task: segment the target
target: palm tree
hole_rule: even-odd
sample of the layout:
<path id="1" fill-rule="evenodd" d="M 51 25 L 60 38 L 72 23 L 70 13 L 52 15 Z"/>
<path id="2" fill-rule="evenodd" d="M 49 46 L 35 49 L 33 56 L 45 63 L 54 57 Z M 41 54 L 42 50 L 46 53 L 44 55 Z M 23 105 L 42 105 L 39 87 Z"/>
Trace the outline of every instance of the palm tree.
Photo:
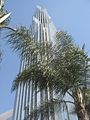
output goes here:
<path id="1" fill-rule="evenodd" d="M 55 57 L 55 61 L 54 59 L 52 65 L 54 65 L 54 69 L 56 70 L 56 74 L 57 78 L 56 79 L 55 88 L 57 93 L 60 92 L 64 94 L 62 95 L 68 94 L 72 97 L 74 102 L 76 111 L 78 118 L 78 120 L 89 120 L 86 109 L 85 110 L 85 105 L 83 95 L 83 89 L 86 83 L 85 84 L 86 80 L 84 79 L 89 79 L 89 70 L 88 63 L 86 66 L 85 64 L 88 60 L 88 58 L 85 52 L 81 49 L 77 47 L 70 44 L 70 46 L 66 47 L 62 52 L 61 54 L 60 51 L 57 52 Z"/>
<path id="2" fill-rule="evenodd" d="M 37 60 L 37 64 L 34 64 L 27 67 L 28 68 L 21 72 L 20 72 L 18 76 L 16 78 L 13 85 L 13 90 L 17 88 L 18 83 L 21 81 L 26 81 L 31 77 L 33 81 L 33 82 L 37 83 L 37 85 L 40 90 L 45 89 L 46 89 L 46 87 L 52 88 L 50 90 L 53 88 L 56 93 L 57 94 L 61 94 L 63 99 L 59 99 L 59 103 L 66 102 L 72 103 L 75 105 L 75 109 L 78 117 L 78 120 L 89 120 L 85 106 L 85 101 L 83 97 L 85 91 L 83 91 L 85 87 L 87 80 L 88 78 L 89 80 L 89 65 L 88 63 L 89 59 L 87 55 L 83 49 L 81 49 L 74 44 L 72 40 L 72 37 L 65 32 L 62 31 L 57 33 L 56 41 L 55 45 L 52 45 L 48 43 L 48 45 L 47 54 L 48 52 L 49 58 L 47 59 L 42 59 L 38 61 Z M 42 45 L 36 44 L 33 41 L 31 37 L 30 30 L 25 28 L 26 27 L 21 27 L 15 31 L 11 31 L 10 29 L 10 33 L 11 34 L 7 35 L 8 39 L 8 43 L 10 43 L 13 50 L 15 50 L 19 52 L 20 57 L 22 58 L 21 56 L 26 55 L 28 60 L 31 59 L 27 56 L 29 56 L 31 52 L 33 55 L 40 54 L 43 52 Z M 68 94 L 73 98 L 73 102 L 71 101 L 65 101 L 64 98 L 66 94 Z M 46 58 L 45 54 L 44 53 L 42 58 Z M 52 101 L 53 103 L 58 100 L 56 98 L 55 101 Z M 50 102 L 49 100 L 47 104 L 51 105 L 48 103 Z M 43 46 L 46 47 L 47 47 L 47 46 Z"/>

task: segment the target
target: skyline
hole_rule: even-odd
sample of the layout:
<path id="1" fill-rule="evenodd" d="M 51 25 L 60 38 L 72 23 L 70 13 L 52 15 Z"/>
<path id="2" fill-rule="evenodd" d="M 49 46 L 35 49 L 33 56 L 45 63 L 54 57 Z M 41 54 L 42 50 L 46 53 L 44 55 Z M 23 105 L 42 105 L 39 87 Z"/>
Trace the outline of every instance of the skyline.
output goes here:
<path id="1" fill-rule="evenodd" d="M 23 1 L 14 1 L 8 0 L 10 1 L 6 1 L 5 6 L 6 10 L 12 12 L 10 24 L 9 26 L 16 27 L 22 25 L 24 25 L 28 27 L 31 25 L 32 17 L 33 14 L 37 5 L 39 5 L 45 7 L 50 15 L 53 21 L 56 26 L 56 28 L 60 30 L 64 30 L 71 34 L 75 41 L 75 43 L 79 44 L 81 47 L 85 42 L 86 46 L 86 50 L 90 56 L 89 40 L 90 38 L 89 32 L 90 26 L 89 20 L 90 22 L 90 2 L 87 0 L 83 0 L 77 1 L 79 0 L 74 1 L 68 0 L 69 1 L 61 0 L 57 0 L 57 2 L 54 0 L 44 0 L 30 1 L 28 0 L 27 2 Z M 17 56 L 17 54 L 12 52 L 8 45 L 5 44 L 5 40 L 1 40 L 1 38 L 0 37 L 1 43 L 1 48 L 4 52 L 3 53 L 3 58 L 2 62 L 0 66 L 0 86 L 1 84 L 0 91 L 1 91 L 0 98 L 0 113 L 1 113 L 8 110 L 13 108 L 14 98 L 14 92 L 12 95 L 10 91 L 11 90 L 11 86 L 12 82 L 15 78 L 19 71 L 19 59 Z M 21 3 L 23 4 L 20 4 Z"/>

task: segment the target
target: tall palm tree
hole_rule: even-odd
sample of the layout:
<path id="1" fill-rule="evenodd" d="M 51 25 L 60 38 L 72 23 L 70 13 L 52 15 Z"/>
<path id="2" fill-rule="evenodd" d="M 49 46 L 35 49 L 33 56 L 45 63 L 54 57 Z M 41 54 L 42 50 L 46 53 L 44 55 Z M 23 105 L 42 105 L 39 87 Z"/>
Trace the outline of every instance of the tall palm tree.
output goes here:
<path id="1" fill-rule="evenodd" d="M 89 120 L 85 106 L 85 104 L 83 96 L 83 89 L 87 81 L 85 80 L 89 79 L 90 74 L 89 71 L 90 70 L 89 65 L 88 63 L 89 59 L 86 53 L 81 49 L 74 44 L 72 40 L 72 37 L 65 32 L 61 31 L 62 32 L 57 33 L 57 37 L 55 45 L 52 45 L 48 43 L 48 49 L 49 59 L 43 59 L 37 62 L 37 65 L 35 64 L 28 66 L 28 68 L 21 72 L 16 78 L 13 85 L 13 90 L 15 89 L 20 81 L 26 81 L 31 77 L 33 81 L 37 83 L 38 88 L 43 89 L 47 88 L 45 87 L 53 88 L 54 90 L 57 94 L 61 94 L 63 99 L 66 94 L 68 94 L 73 98 L 73 102 L 71 101 L 65 101 L 71 103 L 72 103 L 75 105 L 75 109 L 78 117 L 78 120 Z M 33 42 L 30 34 L 30 30 L 28 30 L 24 27 L 22 27 L 14 31 L 10 31 L 10 34 L 6 36 L 9 38 L 8 41 L 13 49 L 14 50 L 18 51 L 20 56 L 25 55 L 27 56 L 27 59 L 29 59 L 29 52 L 32 52 L 33 55 L 39 54 L 43 51 L 42 46 L 43 45 L 36 44 Z M 44 58 L 46 57 L 44 53 L 42 58 Z M 58 99 L 62 102 L 66 100 L 64 100 Z M 50 105 L 48 100 L 48 106 Z M 57 100 L 55 98 L 55 101 L 51 101 L 54 102 Z M 28 50 L 28 52 L 25 51 Z M 87 64 L 84 63 L 88 62 L 87 63 Z"/>
<path id="2" fill-rule="evenodd" d="M 72 103 L 75 105 L 76 112 L 78 117 L 78 119 L 87 120 L 88 120 L 88 117 L 87 112 L 85 108 L 85 104 L 83 96 L 83 93 L 84 87 L 87 81 L 85 80 L 89 79 L 89 65 L 84 63 L 88 62 L 89 59 L 85 52 L 74 44 L 72 40 L 72 37 L 70 36 L 66 33 L 61 31 L 57 34 L 57 38 L 56 45 L 49 49 L 51 51 L 48 51 L 52 54 L 48 61 L 48 62 L 44 60 L 42 63 L 42 61 L 37 64 L 37 66 L 32 66 L 26 70 L 21 73 L 16 79 L 15 83 L 19 82 L 17 81 L 25 80 L 29 77 L 32 76 L 34 81 L 38 80 L 37 81 L 38 86 L 44 90 L 47 85 L 51 87 L 52 86 L 56 92 L 62 94 L 64 97 L 67 93 L 68 94 L 72 97 L 74 102 L 66 101 Z M 32 75 L 33 73 L 33 77 Z M 89 90 L 88 88 L 87 90 Z M 36 74 L 37 73 L 39 74 Z"/>
<path id="3" fill-rule="evenodd" d="M 57 42 L 58 43 L 56 48 L 56 52 L 54 58 L 56 59 L 53 59 L 51 64 L 54 68 L 52 69 L 55 70 L 56 81 L 54 81 L 54 85 L 57 93 L 61 92 L 64 96 L 67 94 L 68 94 L 72 97 L 74 102 L 77 115 L 79 120 L 89 120 L 87 113 L 87 111 L 85 107 L 85 99 L 86 95 L 84 96 L 84 91 L 85 93 L 87 92 L 83 90 L 85 89 L 84 88 L 90 91 L 90 88 L 85 88 L 86 84 L 87 86 L 87 81 L 90 84 L 88 81 L 90 76 L 90 67 L 89 63 L 90 59 L 88 57 L 86 53 L 83 49 L 81 49 L 74 44 L 72 40 L 72 37 L 66 33 L 60 32 L 62 33 L 58 33 L 57 36 L 58 37 Z M 88 95 L 89 97 L 89 94 Z"/>

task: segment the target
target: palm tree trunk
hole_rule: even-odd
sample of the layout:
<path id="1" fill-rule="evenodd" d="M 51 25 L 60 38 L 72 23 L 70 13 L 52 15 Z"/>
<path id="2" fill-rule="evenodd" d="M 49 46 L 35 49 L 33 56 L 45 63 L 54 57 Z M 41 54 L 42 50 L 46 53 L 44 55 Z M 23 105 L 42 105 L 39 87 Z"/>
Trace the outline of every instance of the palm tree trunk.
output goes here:
<path id="1" fill-rule="evenodd" d="M 80 103 L 77 105 L 77 114 L 78 120 L 89 120 L 89 117 L 85 108 L 84 104 Z"/>
<path id="2" fill-rule="evenodd" d="M 76 103 L 75 105 L 76 107 L 76 111 L 78 119 L 79 120 L 89 120 L 89 117 L 85 108 L 85 102 L 84 104 L 83 100 L 84 102 L 83 97 L 81 90 L 79 89 L 77 90 L 76 91 L 76 97 L 77 95 L 76 100 L 75 104 Z"/>

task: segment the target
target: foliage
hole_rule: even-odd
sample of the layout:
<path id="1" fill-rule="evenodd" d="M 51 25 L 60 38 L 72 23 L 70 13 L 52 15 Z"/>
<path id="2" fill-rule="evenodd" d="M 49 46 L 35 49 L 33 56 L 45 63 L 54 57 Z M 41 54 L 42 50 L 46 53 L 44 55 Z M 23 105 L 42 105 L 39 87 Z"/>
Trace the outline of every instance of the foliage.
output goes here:
<path id="1" fill-rule="evenodd" d="M 18 75 L 15 80 L 13 84 L 13 90 L 15 89 L 20 81 L 22 81 L 24 82 L 30 79 L 34 81 L 37 85 L 40 90 L 43 89 L 45 89 L 47 87 L 53 87 L 54 91 L 58 94 L 59 93 L 63 95 L 64 97 L 66 94 L 66 93 L 70 95 L 73 98 L 76 109 L 76 110 L 80 110 L 78 109 L 77 109 L 79 102 L 81 102 L 80 94 L 87 95 L 88 97 L 87 87 L 85 91 L 84 90 L 87 84 L 87 81 L 89 81 L 90 74 L 90 70 L 89 59 L 87 54 L 84 50 L 82 47 L 82 49 L 74 44 L 73 39 L 68 33 L 61 31 L 56 33 L 56 40 L 54 44 L 50 43 L 42 43 L 40 44 L 36 42 L 34 42 L 34 40 L 30 33 L 30 30 L 25 28 L 26 27 L 21 27 L 17 29 L 15 30 L 17 31 L 10 31 L 10 33 L 11 34 L 7 35 L 8 39 L 8 42 L 14 50 L 18 51 L 20 56 L 22 57 L 25 54 L 29 61 L 28 55 L 29 57 L 30 53 L 33 57 L 36 56 L 37 60 L 35 61 L 33 65 L 27 66 L 29 67 L 20 73 Z M 84 102 L 84 97 L 82 99 Z"/>
<path id="2" fill-rule="evenodd" d="M 60 40 L 62 40 L 62 38 L 59 40 L 60 44 L 55 45 L 57 46 L 52 46 L 52 50 L 48 53 L 49 57 L 50 58 L 43 61 L 42 60 L 37 63 L 37 65 L 33 65 L 29 68 L 21 73 L 20 74 L 20 75 L 17 79 L 25 80 L 26 77 L 27 80 L 27 77 L 25 75 L 33 77 L 35 77 L 36 80 L 41 78 L 43 77 L 46 77 L 46 80 L 48 83 L 54 80 L 55 82 L 54 86 L 56 86 L 56 91 L 63 92 L 63 94 L 69 90 L 76 89 L 76 87 L 81 87 L 81 89 L 84 84 L 85 86 L 85 71 L 87 72 L 86 75 L 87 73 L 86 77 L 89 77 L 89 69 L 87 64 L 85 67 L 85 63 L 88 59 L 87 54 L 81 49 L 72 43 L 72 39 L 70 40 L 71 37 L 69 36 L 70 43 L 69 41 L 67 41 L 65 43 L 65 39 L 63 37 L 63 41 L 64 43 L 60 42 Z M 59 35 L 63 36 L 63 35 L 61 31 Z M 52 53 L 53 55 L 53 56 L 51 55 L 50 54 L 49 56 L 50 52 L 54 52 Z M 67 40 L 68 36 L 66 37 L 66 41 Z M 20 46 L 18 45 L 16 45 L 15 48 L 16 50 L 16 46 Z M 24 78 L 20 78 L 21 75 L 21 77 L 25 77 Z M 14 43 L 9 43 L 12 44 L 16 44 Z M 36 47 L 35 51 L 37 49 Z M 19 50 L 18 48 L 17 50 Z M 53 53 L 55 53 L 54 55 Z M 39 76 L 40 78 L 38 78 Z M 42 74 L 42 77 L 41 76 Z"/>

